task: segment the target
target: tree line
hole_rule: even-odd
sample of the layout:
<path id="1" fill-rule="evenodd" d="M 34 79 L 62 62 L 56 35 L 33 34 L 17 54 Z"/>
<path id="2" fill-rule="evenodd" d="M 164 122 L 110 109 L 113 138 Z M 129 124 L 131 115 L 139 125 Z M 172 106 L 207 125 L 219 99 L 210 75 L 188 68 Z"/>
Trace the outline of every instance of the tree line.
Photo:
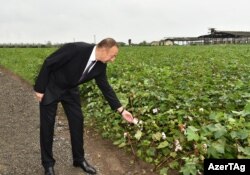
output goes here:
<path id="1" fill-rule="evenodd" d="M 45 44 L 37 43 L 30 43 L 32 44 L 28 43 L 4 43 L 0 44 L 0 48 L 44 48 L 59 47 L 63 45 L 63 43 L 53 44 L 50 42 L 49 42 Z"/>

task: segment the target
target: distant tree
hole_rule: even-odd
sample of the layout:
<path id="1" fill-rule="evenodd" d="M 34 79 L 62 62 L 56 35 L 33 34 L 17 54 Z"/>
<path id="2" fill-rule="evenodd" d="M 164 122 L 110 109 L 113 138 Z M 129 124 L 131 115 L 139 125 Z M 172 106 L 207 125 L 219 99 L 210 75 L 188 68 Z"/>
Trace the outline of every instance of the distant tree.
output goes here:
<path id="1" fill-rule="evenodd" d="M 137 45 L 142 46 L 146 46 L 151 45 L 145 41 L 142 42 Z"/>
<path id="2" fill-rule="evenodd" d="M 133 45 L 132 44 L 132 40 L 130 38 L 128 41 L 129 46 Z"/>
<path id="3" fill-rule="evenodd" d="M 117 42 L 120 47 L 121 45 L 121 47 L 126 45 L 126 43 L 122 42 Z"/>

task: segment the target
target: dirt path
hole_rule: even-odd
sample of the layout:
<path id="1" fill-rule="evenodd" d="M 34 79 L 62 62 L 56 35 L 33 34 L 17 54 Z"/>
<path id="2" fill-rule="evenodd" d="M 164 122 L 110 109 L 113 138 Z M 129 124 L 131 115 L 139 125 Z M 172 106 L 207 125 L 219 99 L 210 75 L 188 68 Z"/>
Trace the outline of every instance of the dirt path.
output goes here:
<path id="1" fill-rule="evenodd" d="M 38 103 L 34 97 L 32 87 L 18 78 L 18 77 L 5 70 L 0 67 L 0 175 L 44 175 L 43 169 L 40 163 L 39 136 L 39 114 Z M 134 161 L 134 157 L 113 146 L 111 142 L 103 139 L 91 129 L 85 129 L 85 137 L 84 137 L 86 157 L 89 162 L 96 167 L 99 175 L 155 175 L 151 171 L 152 167 L 140 161 Z M 85 175 L 81 169 L 72 167 L 71 148 L 67 121 L 65 118 L 63 113 L 59 111 L 57 118 L 54 141 L 54 156 L 56 160 L 55 170 L 57 175 Z"/>

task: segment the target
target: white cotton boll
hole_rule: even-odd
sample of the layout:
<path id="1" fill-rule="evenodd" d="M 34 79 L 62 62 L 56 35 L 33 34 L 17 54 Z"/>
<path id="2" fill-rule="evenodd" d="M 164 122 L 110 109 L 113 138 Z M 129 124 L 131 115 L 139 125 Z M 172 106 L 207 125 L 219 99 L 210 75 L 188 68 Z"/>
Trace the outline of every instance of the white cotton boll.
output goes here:
<path id="1" fill-rule="evenodd" d="M 156 108 L 154 108 L 153 111 L 154 114 L 158 113 L 158 109 Z"/>
<path id="2" fill-rule="evenodd" d="M 132 124 L 133 122 L 136 126 L 138 124 L 139 120 L 137 118 L 133 118 Z"/>
<path id="3" fill-rule="evenodd" d="M 129 135 L 128 134 L 126 131 L 124 134 L 124 138 L 125 138 Z"/>
<path id="4" fill-rule="evenodd" d="M 199 112 L 202 112 L 200 113 L 204 112 L 204 109 L 203 108 L 199 108 Z"/>
<path id="5" fill-rule="evenodd" d="M 182 149 L 182 147 L 181 146 L 177 146 L 175 149 L 175 152 L 183 150 Z"/>
<path id="6" fill-rule="evenodd" d="M 204 151 L 207 152 L 207 144 L 203 144 L 202 146 Z"/>
<path id="7" fill-rule="evenodd" d="M 165 140 L 166 139 L 166 135 L 163 131 L 162 133 L 162 139 Z"/>
<path id="8" fill-rule="evenodd" d="M 182 150 L 182 146 L 180 144 L 179 140 L 175 140 L 174 145 L 175 143 L 175 152 L 180 151 Z"/>
<path id="9" fill-rule="evenodd" d="M 179 140 L 175 140 L 175 145 L 179 145 L 179 143 L 180 145 Z"/>
<path id="10" fill-rule="evenodd" d="M 193 118 L 191 116 L 187 116 L 190 121 L 193 121 Z"/>

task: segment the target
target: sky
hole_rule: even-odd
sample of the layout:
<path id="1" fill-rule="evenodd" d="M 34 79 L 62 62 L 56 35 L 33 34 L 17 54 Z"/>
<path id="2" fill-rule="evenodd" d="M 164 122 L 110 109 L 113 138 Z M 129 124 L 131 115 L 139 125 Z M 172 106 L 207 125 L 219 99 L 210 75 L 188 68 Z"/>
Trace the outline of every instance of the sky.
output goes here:
<path id="1" fill-rule="evenodd" d="M 98 42 L 104 38 L 111 37 L 118 41 L 127 43 L 130 38 L 134 44 L 144 41 L 150 42 L 160 40 L 166 37 L 196 37 L 202 35 L 207 34 L 209 28 L 215 28 L 218 30 L 243 31 L 250 31 L 250 15 L 249 10 L 250 4 L 250 0 L 152 0 L 0 0 L 1 4 L 0 9 L 0 43 L 46 43 L 49 41 L 53 43 L 61 43 L 78 41 L 91 42 L 89 43 Z"/>

